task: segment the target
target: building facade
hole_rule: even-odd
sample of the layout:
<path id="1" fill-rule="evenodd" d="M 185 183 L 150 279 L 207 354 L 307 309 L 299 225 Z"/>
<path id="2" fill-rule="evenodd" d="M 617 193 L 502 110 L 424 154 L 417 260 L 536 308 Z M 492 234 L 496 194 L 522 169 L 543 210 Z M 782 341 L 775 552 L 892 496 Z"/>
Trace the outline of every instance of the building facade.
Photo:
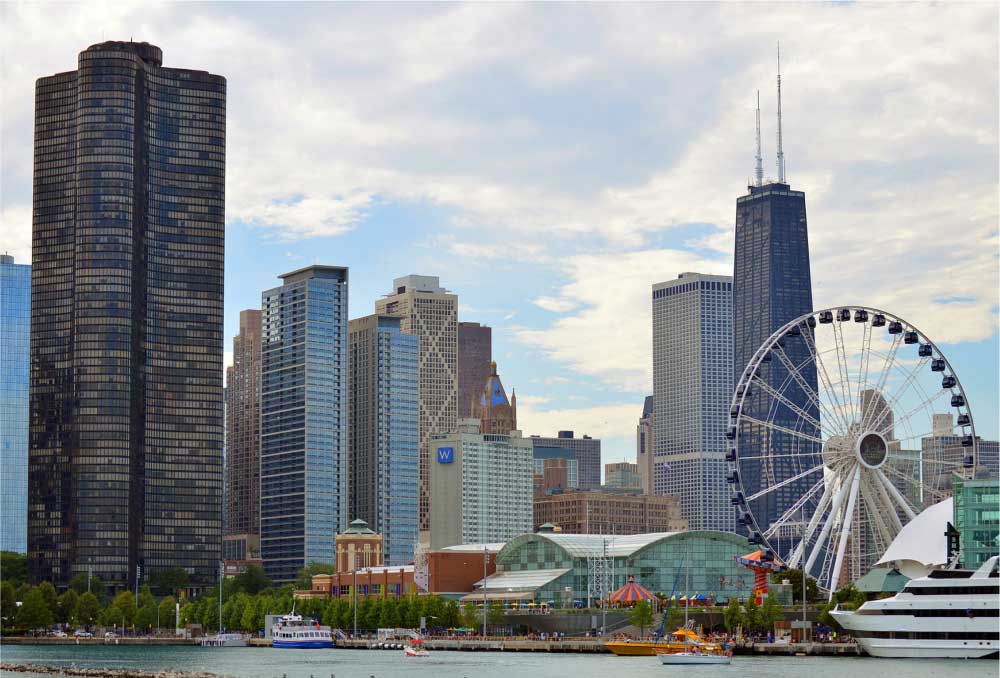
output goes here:
<path id="1" fill-rule="evenodd" d="M 992 556 L 1000 555 L 1000 482 L 994 477 L 984 474 L 976 478 L 964 478 L 959 474 L 955 474 L 952 482 L 953 492 L 953 523 L 960 535 L 961 568 L 976 569 Z"/>
<path id="2" fill-rule="evenodd" d="M 478 419 L 461 419 L 457 433 L 435 437 L 431 442 L 430 505 L 430 549 L 437 549 L 458 544 L 499 542 L 532 529 L 533 449 L 531 441 L 520 436 L 520 431 L 513 431 L 508 435 L 480 434 Z"/>
<path id="3" fill-rule="evenodd" d="M 787 183 L 776 182 L 748 187 L 748 194 L 737 199 L 736 210 L 734 272 L 732 285 L 733 383 L 737 382 L 756 351 L 777 330 L 787 323 L 812 310 L 811 280 L 805 193 L 791 190 Z M 777 457 L 769 485 L 791 481 L 756 501 L 749 508 L 764 531 L 806 492 L 813 481 L 808 478 L 790 481 L 800 470 L 792 456 L 792 449 L 802 453 L 800 438 L 781 431 L 782 427 L 815 436 L 816 430 L 802 430 L 796 409 L 807 414 L 815 421 L 819 420 L 818 408 L 804 389 L 795 380 L 783 392 L 791 404 L 778 404 L 773 412 L 765 411 L 771 401 L 763 387 L 752 390 L 743 405 L 744 420 L 770 421 L 772 426 L 749 426 L 739 432 L 741 454 L 751 457 L 766 450 Z M 817 393 L 817 373 L 808 346 L 810 330 L 800 336 L 786 338 L 782 353 L 792 365 L 801 365 L 800 373 L 808 388 Z M 790 376 L 783 361 L 775 359 L 761 365 L 756 378 L 772 389 L 780 389 Z M 750 497 L 760 489 L 760 479 L 740 470 L 744 490 Z M 799 463 L 812 467 L 822 463 L 822 451 L 817 444 L 810 452 L 815 461 L 807 458 Z"/>
<path id="4" fill-rule="evenodd" d="M 367 523 L 384 538 L 385 562 L 392 566 L 411 563 L 418 537 L 419 451 L 419 341 L 416 335 L 403 334 L 399 317 L 371 315 L 349 321 L 348 329 L 349 411 L 350 515 Z"/>
<path id="5" fill-rule="evenodd" d="M 574 437 L 574 430 L 558 431 L 557 437 L 545 437 L 533 435 L 529 438 L 535 447 L 552 448 L 562 448 L 571 450 L 574 454 L 578 465 L 579 481 L 579 489 L 598 489 L 601 485 L 601 441 L 585 435 L 580 438 Z"/>
<path id="6" fill-rule="evenodd" d="M 517 430 L 517 418 L 516 395 L 513 391 L 509 400 L 497 372 L 496 362 L 491 362 L 489 375 L 482 388 L 474 406 L 472 416 L 480 421 L 480 432 L 490 434 L 508 435 L 511 431 Z"/>
<path id="7" fill-rule="evenodd" d="M 400 317 L 402 332 L 418 336 L 420 353 L 419 370 L 420 377 L 419 426 L 419 528 L 422 532 L 428 530 L 429 497 L 428 492 L 430 467 L 429 446 L 431 436 L 455 432 L 457 423 L 458 381 L 457 296 L 442 288 L 438 277 L 410 275 L 394 280 L 392 293 L 376 302 L 376 314 Z"/>
<path id="8" fill-rule="evenodd" d="M 481 393 L 484 384 L 490 375 L 490 368 L 492 361 L 492 329 L 488 326 L 470 322 L 459 322 L 457 330 L 458 362 L 458 390 L 457 413 L 458 419 L 474 416 L 473 411 Z"/>
<path id="9" fill-rule="evenodd" d="M 609 488 L 627 490 L 643 491 L 643 479 L 638 465 L 631 462 L 605 463 L 605 480 L 604 487 Z"/>
<path id="10" fill-rule="evenodd" d="M 113 589 L 129 588 L 155 570 L 178 567 L 188 570 L 194 588 L 216 581 L 220 561 L 223 416 L 222 371 L 226 83 L 223 77 L 201 71 L 162 67 L 162 50 L 148 43 L 104 42 L 79 53 L 78 69 L 39 79 L 36 84 L 33 207 L 33 252 L 28 541 L 31 579 L 63 584 L 76 574 L 91 571 Z"/>
<path id="11" fill-rule="evenodd" d="M 683 515 L 693 529 L 734 531 L 735 522 L 726 481 L 726 426 L 733 386 L 732 373 L 732 277 L 683 272 L 674 280 L 652 286 L 654 405 L 654 494 L 675 496 L 680 499 Z"/>
<path id="12" fill-rule="evenodd" d="M 226 470 L 224 556 L 225 560 L 236 560 L 232 556 L 235 548 L 249 559 L 259 560 L 260 508 L 259 502 L 260 482 L 260 419 L 261 395 L 261 311 L 252 309 L 240 311 L 239 334 L 233 338 L 233 364 L 227 368 L 226 411 Z M 245 545 L 233 547 L 226 542 L 242 541 Z"/>
<path id="13" fill-rule="evenodd" d="M 596 491 L 578 491 L 534 497 L 534 516 L 535 528 L 548 523 L 558 526 L 564 532 L 578 534 L 605 534 L 628 535 L 655 532 L 673 532 L 687 529 L 688 523 L 683 519 L 680 503 L 676 497 L 602 492 Z"/>
<path id="14" fill-rule="evenodd" d="M 372 530 L 364 520 L 354 519 L 346 530 L 336 536 L 335 542 L 336 554 L 335 572 L 340 573 L 349 573 L 362 568 L 379 567 L 385 565 L 384 537 Z"/>
<path id="15" fill-rule="evenodd" d="M 31 265 L 15 264 L 13 255 L 2 254 L 0 258 L 0 515 L 4 516 L 0 529 L 0 550 L 25 553 L 27 548 L 29 382 L 31 303 Z"/>
<path id="16" fill-rule="evenodd" d="M 261 480 L 260 509 L 262 557 L 267 574 L 277 585 L 294 581 L 299 569 L 312 562 L 335 563 L 335 535 L 348 526 L 347 383 L 348 268 L 331 266 L 311 266 L 279 276 L 284 284 L 262 293 Z"/>
<path id="17" fill-rule="evenodd" d="M 573 451 L 565 448 L 550 448 L 533 446 L 533 454 L 534 494 L 549 494 L 579 489 L 579 467 Z"/>
<path id="18" fill-rule="evenodd" d="M 644 401 L 643 410 L 637 427 L 636 438 L 636 444 L 637 448 L 636 461 L 642 481 L 643 491 L 647 494 L 653 494 L 654 458 L 655 458 L 654 437 L 655 402 L 653 396 L 647 396 Z"/>

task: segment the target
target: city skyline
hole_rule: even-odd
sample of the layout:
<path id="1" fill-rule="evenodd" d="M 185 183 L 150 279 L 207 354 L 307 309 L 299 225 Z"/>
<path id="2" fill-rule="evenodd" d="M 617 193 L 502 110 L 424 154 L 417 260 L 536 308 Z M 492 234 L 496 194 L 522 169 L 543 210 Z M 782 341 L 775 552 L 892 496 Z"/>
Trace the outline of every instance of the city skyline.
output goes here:
<path id="1" fill-rule="evenodd" d="M 909 28 L 861 51 L 865 25 L 886 25 L 889 9 L 874 7 L 783 7 L 741 36 L 727 31 L 713 48 L 698 47 L 683 34 L 745 22 L 747 10 L 735 6 L 547 9 L 532 6 L 407 8 L 393 28 L 381 28 L 378 8 L 299 8 L 277 23 L 273 7 L 200 6 L 201 29 L 178 8 L 162 7 L 140 20 L 133 7 L 121 6 L 100 23 L 109 38 L 127 34 L 162 46 L 175 65 L 225 73 L 231 85 L 226 340 L 235 335 L 238 315 L 279 273 L 312 262 L 351 266 L 353 308 L 369 310 L 389 279 L 411 273 L 440 275 L 462 300 L 458 319 L 493 326 L 494 353 L 508 382 L 519 387 L 519 421 L 526 434 L 554 435 L 562 427 L 603 439 L 604 462 L 634 459 L 634 424 L 650 391 L 647 286 L 686 270 L 731 273 L 732 203 L 752 172 L 754 92 L 762 92 L 765 168 L 773 174 L 774 42 L 782 39 L 785 140 L 789 182 L 808 193 L 815 307 L 865 302 L 901 314 L 942 344 L 969 393 L 981 437 L 997 439 L 996 225 L 996 78 L 982 55 L 996 52 L 996 12 L 968 5 L 941 14 L 920 6 L 891 9 Z M 3 7 L 6 39 L 4 80 L 12 91 L 30 91 L 34 78 L 68 69 L 80 48 L 101 40 L 84 8 L 67 8 L 71 17 L 44 49 L 34 41 L 45 7 Z M 31 105 L 27 96 L 4 98 L 3 220 L 0 247 L 30 263 Z M 305 93 L 297 118 L 314 115 L 330 132 L 309 140 L 284 128 L 271 103 L 256 96 L 260 87 Z M 501 44 L 461 65 L 447 46 L 421 54 L 427 32 L 454 30 L 461 21 L 470 26 L 465 36 Z M 330 28 L 329 40 L 287 40 L 287 32 L 322 14 L 357 18 L 353 40 Z M 536 38 L 559 16 L 573 16 L 590 48 L 569 39 L 551 46 Z M 469 82 L 492 70 L 518 107 L 511 110 Z M 524 56 L 494 39 L 530 23 Z M 642 60 L 620 40 L 627 27 L 651 55 Z M 375 42 L 394 45 L 384 58 L 357 56 Z M 373 103 L 371 91 L 386 92 L 396 115 Z M 701 65 L 704 85 L 684 76 L 692 63 Z M 823 32 L 833 21 L 846 29 L 835 41 Z M 241 56 L 263 44 L 267 62 Z M 434 93 L 400 105 L 419 86 Z M 305 76 L 288 58 L 318 66 Z M 546 67 L 526 73 L 523 56 Z M 789 17 L 800 19 L 795 35 L 784 29 Z M 311 43 L 332 45 L 332 58 Z M 940 64 L 942 49 L 954 60 Z"/>

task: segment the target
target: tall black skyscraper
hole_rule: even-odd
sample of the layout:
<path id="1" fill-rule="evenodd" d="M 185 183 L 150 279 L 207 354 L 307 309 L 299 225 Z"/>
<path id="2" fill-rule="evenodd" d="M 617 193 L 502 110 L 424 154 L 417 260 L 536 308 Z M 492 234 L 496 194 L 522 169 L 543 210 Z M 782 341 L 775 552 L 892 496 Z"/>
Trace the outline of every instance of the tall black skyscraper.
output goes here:
<path id="1" fill-rule="evenodd" d="M 39 79 L 36 84 L 31 361 L 28 541 L 30 574 L 36 580 L 66 581 L 76 574 L 90 570 L 115 588 L 131 587 L 140 568 L 143 575 L 171 567 L 186 568 L 195 587 L 215 580 L 220 552 L 222 469 L 222 348 L 226 83 L 223 77 L 200 71 L 162 67 L 162 50 L 148 43 L 104 42 L 79 54 L 78 70 Z"/>
<path id="2" fill-rule="evenodd" d="M 793 319 L 812 310 L 811 282 L 805 196 L 804 192 L 791 190 L 784 176 L 784 159 L 781 139 L 780 78 L 779 74 L 778 105 L 778 181 L 763 182 L 759 145 L 759 112 L 756 180 L 745 195 L 737 199 L 733 292 L 734 382 L 738 384 L 744 370 L 756 351 L 774 332 Z M 766 470 L 772 475 L 763 484 L 769 488 L 804 471 L 801 460 L 792 459 L 789 453 L 794 450 L 801 453 L 802 438 L 781 431 L 780 426 L 813 436 L 817 431 L 803 431 L 804 421 L 789 404 L 783 404 L 773 413 L 765 410 L 765 388 L 753 388 L 744 403 L 743 416 L 772 423 L 768 427 L 750 425 L 739 432 L 741 454 L 751 457 L 769 452 L 776 462 Z M 757 375 L 758 380 L 775 389 L 785 388 L 783 394 L 792 405 L 819 421 L 819 411 L 806 390 L 791 378 L 783 360 L 776 358 L 763 364 Z M 780 516 L 817 480 L 814 476 L 789 483 L 750 504 L 761 530 Z M 817 373 L 806 344 L 809 337 L 800 335 L 785 338 L 781 350 L 813 393 L 817 393 Z M 750 476 L 741 468 L 742 485 L 750 497 L 759 489 L 762 479 Z M 815 465 L 820 463 L 819 450 L 809 450 L 815 457 Z"/>

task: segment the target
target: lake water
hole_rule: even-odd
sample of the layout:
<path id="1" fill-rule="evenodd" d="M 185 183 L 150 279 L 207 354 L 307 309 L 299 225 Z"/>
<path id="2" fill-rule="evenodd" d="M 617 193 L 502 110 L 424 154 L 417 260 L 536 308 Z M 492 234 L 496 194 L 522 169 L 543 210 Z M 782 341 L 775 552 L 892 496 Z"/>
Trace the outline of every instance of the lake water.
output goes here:
<path id="1" fill-rule="evenodd" d="M 932 660 L 878 659 L 863 657 L 784 657 L 736 656 L 730 666 L 665 667 L 654 657 L 618 657 L 611 655 L 494 652 L 456 652 L 436 651 L 428 658 L 405 658 L 401 651 L 331 650 L 284 650 L 269 648 L 231 648 L 112 646 L 8 646 L 0 648 L 0 657 L 4 662 L 34 663 L 52 666 L 196 670 L 243 678 L 405 678 L 515 678 L 520 676 L 550 678 L 634 678 L 674 676 L 678 678 L 696 673 L 699 678 L 916 678 L 997 678 L 998 662 L 994 660 Z"/>

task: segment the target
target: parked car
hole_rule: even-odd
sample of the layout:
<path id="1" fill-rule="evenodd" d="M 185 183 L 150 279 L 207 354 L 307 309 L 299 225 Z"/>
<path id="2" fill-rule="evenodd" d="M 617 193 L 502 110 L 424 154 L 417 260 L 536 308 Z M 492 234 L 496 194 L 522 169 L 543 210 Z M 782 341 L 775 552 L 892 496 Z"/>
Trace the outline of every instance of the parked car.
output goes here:
<path id="1" fill-rule="evenodd" d="M 93 637 L 93 634 L 83 629 L 78 629 L 74 632 L 74 636 L 80 638 L 89 638 Z"/>
<path id="2" fill-rule="evenodd" d="M 110 631 L 106 631 L 104 635 L 105 640 L 106 639 L 113 639 L 118 637 L 116 633 Z"/>
<path id="3" fill-rule="evenodd" d="M 57 630 L 50 634 L 54 637 L 60 638 L 64 638 L 68 637 L 67 633 L 61 630 Z"/>

